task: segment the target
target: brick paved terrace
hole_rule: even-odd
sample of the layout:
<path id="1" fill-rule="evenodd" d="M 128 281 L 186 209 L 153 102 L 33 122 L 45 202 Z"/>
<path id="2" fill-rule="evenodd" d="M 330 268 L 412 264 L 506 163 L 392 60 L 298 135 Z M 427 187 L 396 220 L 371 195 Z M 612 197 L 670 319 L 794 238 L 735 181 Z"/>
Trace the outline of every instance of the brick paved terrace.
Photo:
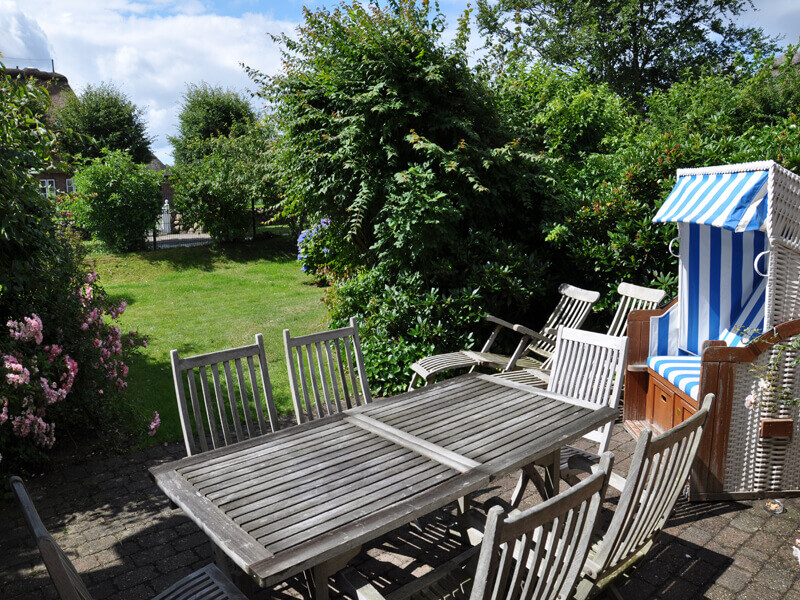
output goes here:
<path id="1" fill-rule="evenodd" d="M 96 599 L 148 599 L 190 572 L 213 560 L 210 545 L 202 532 L 177 509 L 173 509 L 149 477 L 148 467 L 184 456 L 183 444 L 173 444 L 123 456 L 90 458 L 58 468 L 25 483 L 47 527 L 73 561 Z M 682 499 L 657 545 L 619 589 L 625 600 L 707 598 L 717 600 L 800 600 L 800 566 L 792 553 L 793 541 L 800 536 L 800 499 L 787 499 L 785 514 L 772 515 L 763 510 L 763 502 L 687 503 Z M 452 511 L 443 511 L 421 520 L 421 530 L 408 526 L 381 538 L 368 549 L 367 556 L 356 560 L 357 568 L 386 592 L 437 565 L 459 548 L 446 531 L 452 520 Z M 0 503 L 0 522 L 4 527 L 0 540 L 0 597 L 4 600 L 29 600 L 58 597 L 14 501 Z M 615 472 L 626 475 L 635 442 L 617 423 L 611 448 L 616 456 Z M 516 480 L 509 476 L 475 498 L 475 506 L 493 494 L 508 498 Z M 296 597 L 307 594 L 300 578 L 269 592 L 277 597 Z M 524 500 L 528 504 L 540 501 L 534 490 Z M 612 495 L 607 502 L 612 507 L 616 499 Z"/>

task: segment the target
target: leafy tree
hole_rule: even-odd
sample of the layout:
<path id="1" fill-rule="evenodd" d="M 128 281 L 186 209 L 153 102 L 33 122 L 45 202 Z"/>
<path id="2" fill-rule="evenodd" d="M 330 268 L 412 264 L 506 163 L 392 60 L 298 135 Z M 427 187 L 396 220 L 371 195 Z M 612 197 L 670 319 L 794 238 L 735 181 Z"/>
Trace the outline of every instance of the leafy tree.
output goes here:
<path id="1" fill-rule="evenodd" d="M 730 73 L 737 66 L 737 53 L 747 56 L 775 51 L 774 40 L 765 36 L 762 29 L 737 25 L 736 20 L 755 6 L 751 0 L 588 0 L 580 3 L 569 0 L 500 0 L 496 3 L 478 0 L 478 20 L 482 30 L 498 40 L 512 53 L 534 55 L 553 65 L 570 68 L 577 66 L 584 67 L 594 82 L 605 82 L 623 96 L 641 103 L 642 97 L 656 89 L 666 89 L 689 71 L 696 75 L 706 68 Z"/>
<path id="2" fill-rule="evenodd" d="M 197 140 L 206 140 L 210 138 L 237 134 L 237 125 L 249 125 L 255 120 L 255 114 L 247 99 L 238 92 L 202 83 L 198 85 L 189 84 L 183 96 L 183 105 L 179 116 L 178 135 L 168 138 L 174 149 L 173 153 L 176 163 L 186 163 L 201 156 L 211 149 L 195 142 Z M 243 131 L 247 128 L 238 130 Z"/>
<path id="3" fill-rule="evenodd" d="M 178 162 L 171 172 L 171 181 L 175 190 L 175 207 L 182 212 L 184 219 L 192 223 L 199 223 L 216 241 L 227 242 L 243 238 L 251 230 L 253 215 L 251 211 L 255 204 L 273 205 L 276 201 L 267 177 L 268 160 L 267 153 L 273 136 L 271 127 L 267 123 L 255 122 L 245 128 L 239 125 L 235 128 L 238 135 L 220 136 L 202 140 L 196 139 L 186 146 L 187 151 L 197 157 L 189 162 Z"/>
<path id="4" fill-rule="evenodd" d="M 297 39 L 281 36 L 285 69 L 272 78 L 250 70 L 264 97 L 272 103 L 280 137 L 274 147 L 272 168 L 280 188 L 284 215 L 326 225 L 312 230 L 314 246 L 341 255 L 305 259 L 304 266 L 338 270 L 325 276 L 350 278 L 337 283 L 329 297 L 333 320 L 356 315 L 362 327 L 365 352 L 382 367 L 370 383 L 383 393 L 397 392 L 408 382 L 401 374 L 410 361 L 434 349 L 451 349 L 455 340 L 466 341 L 484 309 L 513 317 L 526 310 L 531 300 L 545 292 L 540 274 L 547 264 L 537 259 L 536 250 L 543 242 L 538 225 L 542 183 L 537 158 L 522 151 L 510 128 L 502 122 L 492 90 L 470 70 L 465 47 L 468 35 L 466 18 L 460 21 L 454 42 L 444 43 L 445 19 L 430 3 L 396 0 L 387 5 L 350 3 L 331 10 L 307 11 Z M 300 250 L 301 259 L 311 250 L 303 237 Z"/>
<path id="5" fill-rule="evenodd" d="M 676 170 L 680 168 L 736 163 L 771 159 L 795 171 L 800 170 L 800 123 L 793 100 L 800 89 L 800 76 L 795 69 L 787 67 L 774 74 L 769 60 L 755 76 L 741 80 L 725 75 L 690 78 L 672 85 L 669 90 L 656 92 L 646 100 L 646 119 L 640 116 L 630 122 L 628 132 L 600 151 L 585 155 L 573 164 L 576 186 L 560 186 L 558 202 L 571 208 L 549 224 L 548 240 L 553 244 L 554 271 L 581 280 L 597 289 L 608 289 L 607 297 L 613 297 L 612 288 L 621 280 L 660 286 L 673 293 L 677 290 L 677 265 L 667 251 L 668 240 L 675 235 L 674 226 L 654 224 L 652 218 L 674 184 Z M 533 98 L 540 98 L 541 89 L 530 89 Z"/>
<path id="6" fill-rule="evenodd" d="M 136 163 L 147 163 L 151 158 L 150 147 L 152 140 L 148 135 L 142 109 L 134 104 L 125 93 L 108 83 L 102 83 L 97 86 L 88 85 L 79 96 L 69 95 L 63 107 L 56 112 L 55 118 L 56 126 L 60 130 L 59 141 L 60 150 L 68 155 L 74 156 L 79 154 L 86 158 L 96 158 L 101 156 L 102 149 L 127 151 Z"/>
<path id="7" fill-rule="evenodd" d="M 71 204 L 71 208 L 78 222 L 91 231 L 112 249 L 125 252 L 145 248 L 146 232 L 153 227 L 161 208 L 160 186 L 162 174 L 143 165 L 135 163 L 130 155 L 120 150 L 105 152 L 75 174 L 77 197 Z"/>
<path id="8" fill-rule="evenodd" d="M 30 311 L 36 298 L 41 296 L 48 283 L 47 272 L 42 272 L 42 265 L 58 256 L 60 246 L 54 219 L 55 211 L 52 201 L 42 196 L 38 190 L 38 183 L 31 174 L 47 167 L 51 160 L 55 137 L 46 124 L 42 108 L 47 105 L 47 93 L 32 83 L 14 79 L 7 74 L 4 67 L 0 64 L 0 320 L 3 324 L 9 319 Z"/>

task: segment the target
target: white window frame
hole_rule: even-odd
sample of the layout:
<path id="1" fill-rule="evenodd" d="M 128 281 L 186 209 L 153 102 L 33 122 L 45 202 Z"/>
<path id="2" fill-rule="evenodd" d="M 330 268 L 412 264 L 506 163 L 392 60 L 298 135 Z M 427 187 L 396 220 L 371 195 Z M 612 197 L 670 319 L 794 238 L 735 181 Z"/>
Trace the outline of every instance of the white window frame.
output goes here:
<path id="1" fill-rule="evenodd" d="M 71 193 L 76 191 L 75 183 L 73 178 L 67 178 L 65 184 L 66 189 L 66 193 Z"/>
<path id="2" fill-rule="evenodd" d="M 39 182 L 40 193 L 46 197 L 55 196 L 57 191 L 55 179 L 40 179 Z"/>

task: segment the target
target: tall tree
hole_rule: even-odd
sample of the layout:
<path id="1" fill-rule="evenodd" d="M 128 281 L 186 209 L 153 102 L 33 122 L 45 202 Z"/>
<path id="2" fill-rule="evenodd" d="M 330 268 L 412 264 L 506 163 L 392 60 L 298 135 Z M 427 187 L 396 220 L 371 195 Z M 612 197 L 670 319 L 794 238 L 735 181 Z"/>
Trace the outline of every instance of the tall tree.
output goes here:
<path id="1" fill-rule="evenodd" d="M 168 138 L 174 149 L 173 153 L 176 163 L 188 162 L 207 153 L 206 147 L 195 142 L 215 137 L 226 136 L 243 132 L 241 125 L 250 125 L 255 119 L 255 114 L 247 99 L 241 94 L 235 91 L 217 86 L 211 86 L 206 83 L 188 85 L 183 97 L 183 105 L 179 116 L 178 135 Z"/>
<path id="2" fill-rule="evenodd" d="M 147 163 L 151 158 L 150 147 L 152 140 L 148 135 L 143 113 L 143 109 L 134 104 L 126 94 L 109 83 L 102 83 L 97 86 L 88 85 L 79 96 L 69 95 L 64 106 L 55 115 L 56 126 L 60 131 L 59 142 L 60 150 L 65 154 L 73 156 L 79 154 L 87 158 L 96 158 L 100 156 L 102 149 L 127 151 L 136 163 Z"/>
<path id="3" fill-rule="evenodd" d="M 511 53 L 535 56 L 555 66 L 568 67 L 583 67 L 594 81 L 607 83 L 616 91 L 640 104 L 642 97 L 656 89 L 666 89 L 687 71 L 697 74 L 704 68 L 725 72 L 734 69 L 739 52 L 745 56 L 776 51 L 775 40 L 766 36 L 761 28 L 737 26 L 736 19 L 754 7 L 752 0 L 581 0 L 500 0 L 494 4 L 486 0 L 478 0 L 478 21 L 482 31 Z"/>

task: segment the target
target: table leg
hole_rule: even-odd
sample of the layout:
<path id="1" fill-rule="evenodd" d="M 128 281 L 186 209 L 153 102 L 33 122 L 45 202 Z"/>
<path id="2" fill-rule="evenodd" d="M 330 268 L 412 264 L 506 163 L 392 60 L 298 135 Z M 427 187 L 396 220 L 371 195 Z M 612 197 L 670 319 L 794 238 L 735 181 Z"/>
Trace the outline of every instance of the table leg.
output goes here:
<path id="1" fill-rule="evenodd" d="M 315 600 L 328 600 L 329 596 L 329 578 L 345 567 L 350 560 L 360 553 L 362 547 L 358 546 L 332 558 L 314 567 L 312 571 L 314 588 L 314 596 Z"/>
<path id="2" fill-rule="evenodd" d="M 559 493 L 560 489 L 560 449 L 557 449 L 548 459 L 547 465 L 545 471 L 545 480 L 544 484 L 546 499 L 551 498 Z"/>

